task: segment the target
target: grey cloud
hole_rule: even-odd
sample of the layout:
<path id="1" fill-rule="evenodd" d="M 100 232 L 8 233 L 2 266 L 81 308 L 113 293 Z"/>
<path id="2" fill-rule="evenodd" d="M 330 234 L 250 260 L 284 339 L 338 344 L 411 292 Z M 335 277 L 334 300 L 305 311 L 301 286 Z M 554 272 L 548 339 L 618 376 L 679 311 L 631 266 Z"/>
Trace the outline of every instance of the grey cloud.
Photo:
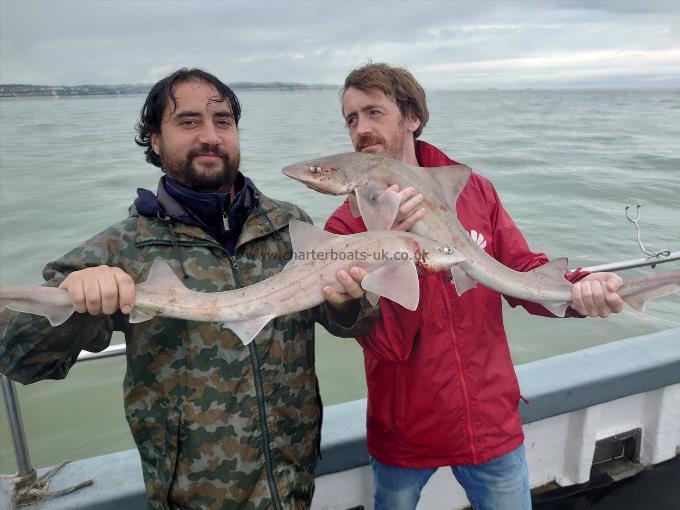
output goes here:
<path id="1" fill-rule="evenodd" d="M 22 2 L 0 1 L 0 81 L 48 84 L 150 82 L 177 67 L 186 65 L 206 68 L 229 81 L 290 81 L 340 84 L 346 72 L 369 59 L 420 68 L 440 64 L 469 63 L 570 53 L 637 50 L 644 51 L 680 48 L 680 8 L 676 2 L 595 2 L 567 1 L 481 2 L 179 2 L 171 1 L 131 2 L 79 1 Z M 531 74 L 484 71 L 484 83 L 474 84 L 480 73 L 460 71 L 443 73 L 427 72 L 422 78 L 425 85 L 444 87 L 465 83 L 472 87 L 482 87 L 495 76 L 501 84 L 524 83 Z M 678 81 L 678 76 L 666 73 L 662 81 Z M 587 79 L 605 82 L 604 76 Z"/>

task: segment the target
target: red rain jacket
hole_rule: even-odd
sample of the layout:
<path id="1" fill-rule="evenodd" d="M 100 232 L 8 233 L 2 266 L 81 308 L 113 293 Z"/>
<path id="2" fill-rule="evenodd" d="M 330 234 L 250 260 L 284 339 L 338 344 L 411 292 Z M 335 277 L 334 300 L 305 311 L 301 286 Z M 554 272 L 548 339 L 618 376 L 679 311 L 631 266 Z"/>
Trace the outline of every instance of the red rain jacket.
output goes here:
<path id="1" fill-rule="evenodd" d="M 384 298 L 380 300 L 381 317 L 370 333 L 357 339 L 363 348 L 368 391 L 367 438 L 369 452 L 378 460 L 389 465 L 417 468 L 483 463 L 513 450 L 523 442 L 522 424 L 518 409 L 520 394 L 503 325 L 500 294 L 479 284 L 459 298 L 453 285 L 446 281 L 446 272 L 420 276 L 420 298 L 417 310 L 410 311 Z M 544 254 L 532 252 L 520 231 L 504 209 L 490 181 L 474 172 L 457 201 L 457 216 L 464 226 L 488 254 L 516 271 L 528 271 L 549 261 Z M 326 231 L 349 235 L 366 230 L 363 220 L 352 216 L 346 200 L 326 222 Z M 432 145 L 418 140 L 416 150 L 421 167 L 459 165 Z M 554 316 L 538 304 L 505 297 L 513 307 L 520 304 L 533 314 Z M 570 273 L 568 277 L 572 282 L 586 273 Z"/>

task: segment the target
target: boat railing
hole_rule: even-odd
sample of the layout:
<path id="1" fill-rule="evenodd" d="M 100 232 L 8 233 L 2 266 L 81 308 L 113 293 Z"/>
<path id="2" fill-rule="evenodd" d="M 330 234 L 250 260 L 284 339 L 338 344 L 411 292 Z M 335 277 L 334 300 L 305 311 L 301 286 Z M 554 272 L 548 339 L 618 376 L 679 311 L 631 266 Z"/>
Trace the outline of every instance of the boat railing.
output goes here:
<path id="1" fill-rule="evenodd" d="M 16 389 L 14 382 L 5 376 L 0 374 L 0 383 L 10 431 L 18 471 L 16 477 L 21 483 L 15 483 L 15 488 L 28 485 L 27 489 L 31 489 L 31 483 L 40 484 L 34 467 L 32 466 Z M 646 266 L 654 267 L 663 263 L 680 260 L 680 251 L 672 252 L 666 251 L 650 257 L 581 268 L 589 272 L 610 271 L 617 271 Z M 95 353 L 83 352 L 79 355 L 77 361 L 82 362 L 120 356 L 126 353 L 126 344 L 117 344 Z"/>
<path id="2" fill-rule="evenodd" d="M 663 252 L 653 257 L 642 258 L 591 266 L 580 268 L 583 270 L 590 272 L 604 272 L 617 271 L 647 266 L 654 268 L 656 265 L 673 261 L 680 260 L 680 251 L 673 252 Z"/>

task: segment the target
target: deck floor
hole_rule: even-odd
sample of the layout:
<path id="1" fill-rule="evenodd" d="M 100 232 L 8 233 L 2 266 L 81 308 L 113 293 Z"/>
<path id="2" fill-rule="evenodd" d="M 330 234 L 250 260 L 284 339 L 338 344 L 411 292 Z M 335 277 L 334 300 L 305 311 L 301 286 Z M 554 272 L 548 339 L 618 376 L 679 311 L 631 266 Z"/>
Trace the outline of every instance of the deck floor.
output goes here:
<path id="1" fill-rule="evenodd" d="M 587 489 L 583 492 L 553 501 L 544 501 L 549 494 L 534 498 L 534 510 L 680 510 L 680 455 L 671 460 L 648 469 L 629 479 L 602 487 Z"/>

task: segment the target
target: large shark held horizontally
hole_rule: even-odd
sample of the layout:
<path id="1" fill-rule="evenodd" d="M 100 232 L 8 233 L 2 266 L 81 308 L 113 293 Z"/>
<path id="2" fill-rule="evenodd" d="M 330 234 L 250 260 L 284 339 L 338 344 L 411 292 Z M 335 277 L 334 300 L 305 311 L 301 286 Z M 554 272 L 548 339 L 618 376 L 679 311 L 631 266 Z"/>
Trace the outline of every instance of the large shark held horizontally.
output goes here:
<path id="1" fill-rule="evenodd" d="M 159 259 L 154 261 L 146 281 L 136 285 L 135 305 L 130 315 L 130 323 L 140 322 L 159 316 L 206 322 L 220 322 L 230 329 L 247 345 L 272 318 L 311 308 L 323 302 L 322 288 L 329 285 L 339 292 L 344 290 L 335 277 L 339 270 L 357 266 L 369 271 L 361 283 L 373 305 L 381 295 L 414 311 L 419 300 L 418 269 L 429 272 L 449 269 L 463 260 L 461 255 L 442 243 L 404 232 L 369 232 L 347 236 L 334 235 L 300 221 L 292 221 L 289 226 L 294 257 L 281 272 L 256 284 L 224 292 L 204 293 L 190 290 L 183 285 L 167 263 Z M 74 311 L 66 290 L 52 287 L 9 287 L 0 289 L 0 311 L 6 307 L 21 312 L 27 312 L 47 317 L 52 326 L 57 326 L 67 320 Z"/>
<path id="2" fill-rule="evenodd" d="M 557 316 L 563 316 L 572 299 L 571 283 L 564 278 L 568 263 L 566 258 L 555 259 L 544 265 L 527 272 L 518 272 L 502 264 L 486 253 L 470 236 L 458 220 L 456 212 L 457 198 L 467 183 L 472 170 L 464 165 L 425 168 L 412 166 L 380 155 L 353 152 L 311 159 L 287 166 L 281 171 L 286 175 L 321 193 L 336 195 L 348 194 L 352 211 L 355 216 L 361 215 L 369 231 L 389 229 L 395 220 L 400 203 L 399 193 L 385 190 L 392 184 L 397 184 L 400 188 L 413 187 L 425 197 L 422 206 L 426 211 L 425 216 L 412 227 L 411 231 L 425 237 L 437 240 L 453 248 L 466 259 L 451 269 L 452 279 L 459 296 L 474 287 L 476 282 L 505 295 L 539 303 Z M 626 283 L 617 293 L 633 308 L 642 310 L 645 301 L 667 295 L 680 289 L 680 272 L 673 272 Z"/>

